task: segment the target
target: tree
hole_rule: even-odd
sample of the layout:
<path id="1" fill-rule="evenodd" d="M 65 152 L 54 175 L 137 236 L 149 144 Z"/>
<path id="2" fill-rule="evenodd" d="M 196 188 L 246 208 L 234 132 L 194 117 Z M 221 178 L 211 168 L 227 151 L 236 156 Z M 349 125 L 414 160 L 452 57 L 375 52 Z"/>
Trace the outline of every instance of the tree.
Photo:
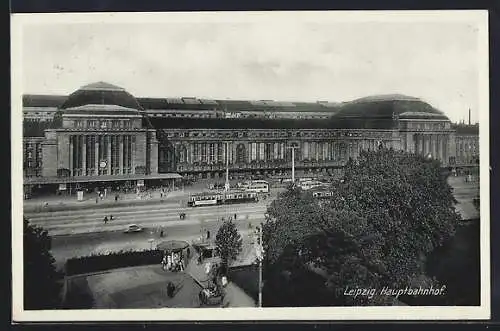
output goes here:
<path id="1" fill-rule="evenodd" d="M 232 261 L 237 258 L 237 257 L 242 250 L 242 240 L 241 236 L 238 231 L 234 222 L 230 220 L 225 220 L 219 229 L 216 235 L 215 242 L 222 259 L 222 265 L 226 271 Z"/>
<path id="2" fill-rule="evenodd" d="M 52 309 L 59 308 L 60 302 L 61 281 L 63 277 L 62 273 L 58 272 L 54 264 L 55 260 L 50 252 L 51 246 L 51 239 L 46 230 L 40 227 L 30 225 L 28 220 L 24 218 L 24 237 L 23 241 L 24 257 L 24 305 L 26 310 L 47 309 Z"/>
<path id="3" fill-rule="evenodd" d="M 415 285 L 416 280 L 430 281 L 425 276 L 425 257 L 453 236 L 459 217 L 454 208 L 455 200 L 437 161 L 427 159 L 417 155 L 380 148 L 374 152 L 362 152 L 358 159 L 349 161 L 344 170 L 344 180 L 331 186 L 333 197 L 324 204 L 312 198 L 312 194 L 290 186 L 268 209 L 269 219 L 265 224 L 263 238 L 266 253 L 264 273 L 266 287 L 273 287 L 273 282 L 267 282 L 286 272 L 290 288 L 299 293 L 298 288 L 304 287 L 304 281 L 294 275 L 306 272 L 324 275 L 324 287 L 318 290 L 324 301 L 340 305 L 369 305 L 392 304 L 391 298 L 379 296 L 354 298 L 343 293 L 346 288 L 402 288 Z M 288 303 L 298 300 L 294 305 L 300 305 L 301 295 L 294 298 L 286 298 Z"/>

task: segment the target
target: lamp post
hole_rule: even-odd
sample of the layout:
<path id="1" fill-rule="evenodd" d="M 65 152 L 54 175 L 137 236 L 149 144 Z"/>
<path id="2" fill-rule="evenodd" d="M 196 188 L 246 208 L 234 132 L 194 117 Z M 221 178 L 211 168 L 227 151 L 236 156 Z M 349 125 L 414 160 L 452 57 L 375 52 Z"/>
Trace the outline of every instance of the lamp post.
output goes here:
<path id="1" fill-rule="evenodd" d="M 300 147 L 296 146 L 289 146 L 286 148 L 291 149 L 292 153 L 292 182 L 294 185 L 295 181 L 295 149 Z"/>
<path id="2" fill-rule="evenodd" d="M 226 175 L 225 186 L 225 190 L 226 192 L 229 191 L 230 187 L 229 180 L 229 159 L 228 155 L 229 151 L 229 142 L 226 142 L 226 154 L 225 152 L 226 159 L 225 157 L 226 165 Z"/>
<path id="3" fill-rule="evenodd" d="M 259 280 L 258 284 L 259 289 L 258 298 L 258 307 L 261 308 L 262 306 L 262 275 L 262 264 L 264 249 L 263 251 L 262 234 L 262 223 L 261 223 L 257 233 L 257 242 L 255 246 L 256 250 L 256 254 L 258 262 L 259 268 Z"/>

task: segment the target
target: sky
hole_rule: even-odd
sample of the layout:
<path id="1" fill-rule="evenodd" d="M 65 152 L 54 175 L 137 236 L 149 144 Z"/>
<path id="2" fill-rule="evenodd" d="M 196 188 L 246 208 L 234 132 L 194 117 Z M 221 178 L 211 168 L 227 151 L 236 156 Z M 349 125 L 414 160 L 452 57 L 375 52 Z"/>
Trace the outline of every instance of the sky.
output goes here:
<path id="1" fill-rule="evenodd" d="M 22 41 L 22 81 L 24 94 L 69 94 L 86 84 L 103 81 L 123 87 L 136 97 L 197 97 L 201 98 L 297 101 L 323 101 L 340 102 L 377 94 L 403 94 L 420 98 L 441 110 L 454 122 L 467 119 L 469 107 L 473 122 L 478 121 L 478 35 L 476 26 L 462 22 L 349 22 L 307 21 L 218 22 L 213 20 L 209 22 L 119 23 L 99 23 L 31 24 L 24 26 Z"/>

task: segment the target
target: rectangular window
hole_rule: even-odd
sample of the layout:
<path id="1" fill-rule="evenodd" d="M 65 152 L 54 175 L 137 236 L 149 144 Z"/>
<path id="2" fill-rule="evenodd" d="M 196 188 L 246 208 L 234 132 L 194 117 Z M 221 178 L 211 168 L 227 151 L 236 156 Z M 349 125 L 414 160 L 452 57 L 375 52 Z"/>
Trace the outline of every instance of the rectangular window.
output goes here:
<path id="1" fill-rule="evenodd" d="M 116 129 L 116 128 L 120 128 L 121 124 L 121 121 L 117 120 L 113 120 L 112 123 L 112 127 Z"/>
<path id="2" fill-rule="evenodd" d="M 207 160 L 207 144 L 205 143 L 203 143 L 201 147 L 202 148 L 201 152 L 202 156 L 202 162 L 206 162 Z"/>
<path id="3" fill-rule="evenodd" d="M 226 148 L 225 144 L 219 143 L 218 142 L 218 147 L 217 152 L 218 150 L 217 157 L 217 161 L 220 162 L 224 162 L 224 159 L 223 154 L 225 148 Z"/>
<path id="4" fill-rule="evenodd" d="M 201 161 L 200 160 L 200 150 L 199 145 L 198 143 L 194 143 L 193 146 L 194 161 L 197 162 Z"/>
<path id="5" fill-rule="evenodd" d="M 256 160 L 257 156 L 257 144 L 255 143 L 251 143 L 251 161 Z"/>
<path id="6" fill-rule="evenodd" d="M 209 145 L 210 151 L 209 149 L 210 158 L 210 162 L 215 162 L 215 156 L 216 158 L 215 151 L 215 143 L 210 143 Z"/>
<path id="7" fill-rule="evenodd" d="M 309 159 L 309 142 L 304 142 L 303 147 L 303 158 L 305 159 Z"/>

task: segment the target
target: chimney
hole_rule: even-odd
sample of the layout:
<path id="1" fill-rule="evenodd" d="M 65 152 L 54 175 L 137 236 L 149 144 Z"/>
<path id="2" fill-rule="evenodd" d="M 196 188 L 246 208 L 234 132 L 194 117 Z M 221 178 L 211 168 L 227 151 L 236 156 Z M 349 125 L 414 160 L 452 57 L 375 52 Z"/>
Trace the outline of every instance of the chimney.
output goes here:
<path id="1" fill-rule="evenodd" d="M 468 120 L 468 124 L 471 125 L 471 111 L 469 107 L 469 114 L 468 112 L 469 117 Z"/>

